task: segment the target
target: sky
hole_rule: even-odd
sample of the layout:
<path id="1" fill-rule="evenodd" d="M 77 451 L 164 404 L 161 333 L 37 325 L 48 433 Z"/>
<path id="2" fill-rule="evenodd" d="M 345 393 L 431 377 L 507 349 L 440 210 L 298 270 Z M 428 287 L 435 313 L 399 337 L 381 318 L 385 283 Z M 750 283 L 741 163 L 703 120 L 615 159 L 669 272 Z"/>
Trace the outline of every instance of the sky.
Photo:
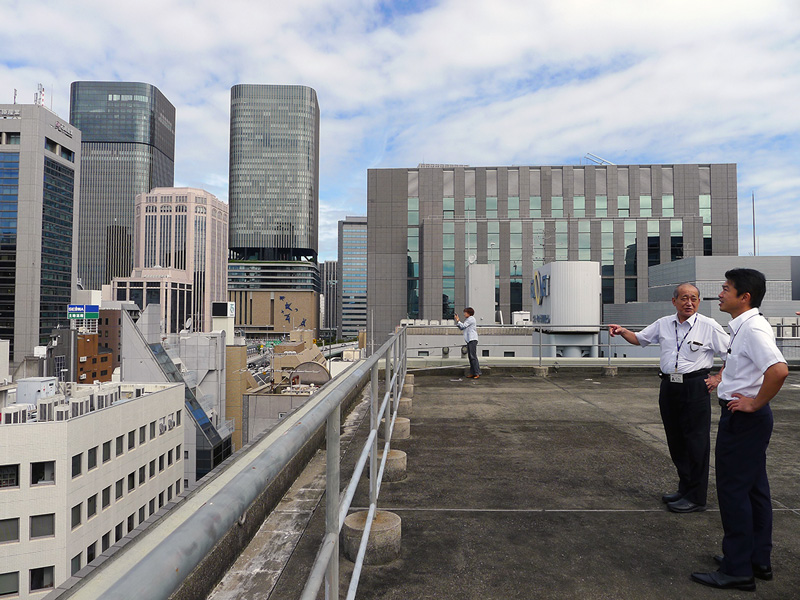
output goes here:
<path id="1" fill-rule="evenodd" d="M 366 175 L 369 168 L 414 167 L 419 163 L 453 163 L 473 166 L 587 164 L 587 152 L 616 164 L 737 163 L 739 210 L 739 254 L 754 254 L 751 195 L 755 196 L 758 255 L 800 255 L 800 3 L 795 0 L 676 0 L 661 3 L 625 0 L 420 0 L 414 1 L 322 0 L 141 0 L 123 3 L 104 0 L 0 0 L 0 103 L 12 103 L 15 88 L 20 103 L 32 103 L 38 83 L 44 84 L 48 108 L 68 119 L 70 83 L 79 80 L 143 81 L 157 86 L 177 108 L 175 186 L 202 187 L 227 202 L 230 87 L 236 84 L 302 84 L 316 89 L 321 113 L 320 156 L 320 260 L 336 259 L 336 222 L 348 215 L 366 215 Z"/>

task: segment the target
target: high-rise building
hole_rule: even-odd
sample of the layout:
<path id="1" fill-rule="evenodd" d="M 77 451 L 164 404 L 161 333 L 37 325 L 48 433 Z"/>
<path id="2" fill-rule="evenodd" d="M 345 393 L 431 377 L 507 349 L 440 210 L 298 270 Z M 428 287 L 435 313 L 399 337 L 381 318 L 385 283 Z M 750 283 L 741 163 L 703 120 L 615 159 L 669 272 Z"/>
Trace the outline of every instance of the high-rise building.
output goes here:
<path id="1" fill-rule="evenodd" d="M 338 300 L 338 261 L 326 261 L 322 263 L 322 294 L 324 298 L 323 309 L 321 313 L 322 318 L 320 328 L 326 330 L 325 335 L 336 335 L 336 330 L 338 326 L 337 304 Z"/>
<path id="2" fill-rule="evenodd" d="M 736 164 L 678 164 L 674 165 L 621 165 L 480 167 L 425 165 L 409 169 L 377 169 L 368 171 L 368 307 L 375 317 L 376 340 L 380 340 L 404 319 L 447 320 L 464 307 L 466 265 L 472 262 L 495 265 L 495 306 L 508 324 L 512 312 L 530 310 L 533 302 L 528 291 L 536 267 L 557 260 L 588 260 L 600 262 L 603 304 L 648 302 L 648 267 L 686 257 L 738 254 Z"/>
<path id="3" fill-rule="evenodd" d="M 319 115 L 316 91 L 308 87 L 295 85 L 262 85 L 240 84 L 231 88 L 229 192 L 230 214 L 230 249 L 233 257 L 242 260 L 303 260 L 316 261 L 318 248 Z"/>
<path id="4" fill-rule="evenodd" d="M 338 326 L 338 337 L 343 338 L 356 337 L 359 330 L 365 330 L 367 323 L 367 217 L 357 216 L 349 216 L 338 224 L 338 288 L 339 292 L 337 302 Z"/>
<path id="5" fill-rule="evenodd" d="M 192 282 L 191 304 L 184 309 L 192 318 L 194 331 L 211 331 L 211 302 L 227 302 L 228 206 L 209 192 L 192 188 L 156 188 L 147 193 L 137 195 L 135 203 L 134 250 L 134 278 L 141 276 L 140 270 L 149 270 L 151 277 L 159 267 L 165 273 L 184 271 Z M 185 323 L 181 321 L 177 330 L 169 330 L 174 333 L 184 327 Z M 121 295 L 114 300 L 128 300 Z M 114 285 L 121 289 L 119 282 Z"/>
<path id="6" fill-rule="evenodd" d="M 82 149 L 79 223 L 78 272 L 84 289 L 97 289 L 111 282 L 112 277 L 129 277 L 133 264 L 134 204 L 136 194 L 145 193 L 156 187 L 172 187 L 174 180 L 175 108 L 155 86 L 144 83 L 77 81 L 71 87 L 70 122 L 82 131 Z"/>
<path id="7" fill-rule="evenodd" d="M 13 362 L 18 363 L 37 346 L 48 344 L 51 329 L 68 326 L 67 307 L 75 290 L 77 222 L 74 216 L 78 208 L 80 174 L 77 168 L 81 160 L 81 132 L 41 105 L 0 105 L 0 338 L 10 340 Z"/>

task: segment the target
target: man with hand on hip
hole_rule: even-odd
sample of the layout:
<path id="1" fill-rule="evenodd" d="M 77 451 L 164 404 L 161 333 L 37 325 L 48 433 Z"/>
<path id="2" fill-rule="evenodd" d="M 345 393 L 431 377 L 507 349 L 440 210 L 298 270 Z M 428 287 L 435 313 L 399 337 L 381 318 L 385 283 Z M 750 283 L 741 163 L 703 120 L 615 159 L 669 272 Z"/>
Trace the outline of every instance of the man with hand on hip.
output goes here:
<path id="1" fill-rule="evenodd" d="M 608 325 L 610 336 L 619 335 L 633 345 L 646 346 L 652 343 L 660 343 L 660 378 L 659 406 L 671 458 L 678 472 L 679 484 L 676 492 L 664 494 L 662 500 L 671 512 L 686 513 L 705 510 L 707 496 L 710 450 L 710 423 L 711 417 L 710 390 L 716 386 L 716 379 L 708 377 L 716 354 L 724 358 L 728 347 L 728 335 L 715 320 L 697 313 L 700 299 L 699 290 L 691 284 L 685 283 L 674 288 L 672 302 L 677 314 L 663 317 L 636 334 L 617 324 Z"/>
<path id="2" fill-rule="evenodd" d="M 776 344 L 771 326 L 758 310 L 766 291 L 766 282 L 763 274 L 753 269 L 733 269 L 725 273 L 726 280 L 719 295 L 719 309 L 732 317 L 729 326 L 731 333 L 727 362 L 719 377 L 718 394 L 721 411 L 716 444 L 715 461 L 718 500 L 724 535 L 722 545 L 723 554 L 713 557 L 720 567 L 716 572 L 692 573 L 692 580 L 707 586 L 723 589 L 755 590 L 755 578 L 772 580 L 771 558 L 772 540 L 772 506 L 766 468 L 766 453 L 773 427 L 773 417 L 769 402 L 780 390 L 788 374 L 788 366 Z"/>

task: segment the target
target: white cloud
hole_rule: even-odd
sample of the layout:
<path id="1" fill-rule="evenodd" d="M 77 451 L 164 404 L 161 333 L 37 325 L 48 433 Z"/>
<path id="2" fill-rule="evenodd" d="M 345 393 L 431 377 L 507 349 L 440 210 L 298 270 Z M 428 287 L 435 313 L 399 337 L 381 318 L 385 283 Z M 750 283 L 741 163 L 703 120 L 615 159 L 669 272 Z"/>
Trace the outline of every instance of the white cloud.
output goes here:
<path id="1" fill-rule="evenodd" d="M 433 5 L 362 0 L 281 2 L 149 0 L 131 3 L 79 0 L 65 4 L 50 0 L 38 2 L 11 1 L 4 6 L 0 30 L 4 50 L 0 63 L 0 101 L 9 102 L 16 87 L 21 101 L 30 102 L 39 81 L 47 87 L 57 114 L 68 115 L 69 82 L 85 79 L 145 81 L 157 85 L 177 108 L 176 183 L 205 188 L 226 200 L 227 196 L 229 89 L 235 83 L 300 83 L 317 89 L 321 110 L 320 254 L 329 259 L 335 252 L 335 221 L 347 214 L 365 214 L 366 169 L 378 166 L 412 166 L 421 161 L 469 163 L 473 165 L 575 163 L 588 151 L 617 162 L 737 162 L 740 186 L 740 233 L 745 234 L 750 190 L 764 203 L 764 218 L 759 225 L 761 251 L 800 254 L 800 239 L 789 230 L 796 217 L 800 113 L 794 106 L 800 94 L 800 6 L 793 0 L 674 1 L 663 5 L 630 0 L 590 1 L 443 0 Z"/>

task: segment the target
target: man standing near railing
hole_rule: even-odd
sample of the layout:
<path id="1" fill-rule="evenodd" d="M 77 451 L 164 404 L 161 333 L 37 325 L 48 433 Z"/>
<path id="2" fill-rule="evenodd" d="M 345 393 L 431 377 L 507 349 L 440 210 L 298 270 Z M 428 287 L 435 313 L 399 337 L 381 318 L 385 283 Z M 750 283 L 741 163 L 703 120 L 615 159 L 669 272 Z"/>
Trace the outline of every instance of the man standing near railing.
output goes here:
<path id="1" fill-rule="evenodd" d="M 464 338 L 467 345 L 467 352 L 471 371 L 467 378 L 479 378 L 481 373 L 477 356 L 477 346 L 478 342 L 477 327 L 477 323 L 474 317 L 474 309 L 467 306 L 464 310 L 464 322 L 461 322 L 457 313 L 454 314 L 457 326 L 463 331 Z"/>
<path id="2" fill-rule="evenodd" d="M 629 343 L 643 347 L 653 343 L 660 343 L 660 384 L 659 405 L 671 458 L 679 476 L 678 491 L 661 496 L 671 512 L 686 513 L 705 510 L 708 484 L 710 448 L 710 423 L 711 417 L 710 390 L 716 387 L 717 379 L 709 376 L 715 353 L 725 360 L 729 337 L 715 320 L 697 313 L 700 299 L 699 289 L 685 282 L 674 289 L 672 301 L 676 314 L 663 317 L 636 334 L 617 324 L 608 325 L 610 336 L 619 335 Z"/>

